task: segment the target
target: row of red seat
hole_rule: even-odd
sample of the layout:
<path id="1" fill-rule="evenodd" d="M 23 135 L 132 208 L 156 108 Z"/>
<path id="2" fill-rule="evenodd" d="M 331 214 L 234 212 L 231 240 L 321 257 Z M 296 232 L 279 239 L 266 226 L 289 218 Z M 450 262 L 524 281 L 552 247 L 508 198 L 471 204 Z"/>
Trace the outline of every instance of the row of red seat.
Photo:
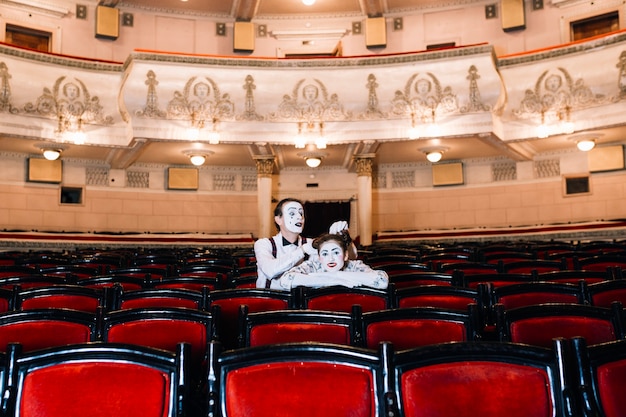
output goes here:
<path id="1" fill-rule="evenodd" d="M 626 375 L 626 341 L 622 340 L 588 347 L 584 338 L 555 339 L 549 348 L 513 343 L 479 342 L 462 342 L 433 345 L 398 351 L 392 344 L 382 343 L 377 351 L 343 347 L 332 344 L 283 344 L 227 351 L 221 351 L 218 344 L 211 349 L 209 388 L 209 414 L 225 416 L 271 416 L 280 408 L 279 414 L 306 417 L 325 415 L 338 416 L 471 417 L 475 416 L 498 417 L 505 415 L 516 417 L 564 417 L 589 416 L 610 417 L 623 415 L 625 405 L 622 390 Z"/>
<path id="2" fill-rule="evenodd" d="M 571 339 L 555 339 L 549 349 L 516 343 L 472 342 L 448 343 L 401 350 L 386 342 L 374 350 L 319 343 L 296 343 L 223 351 L 219 342 L 210 342 L 206 374 L 202 378 L 206 393 L 199 408 L 190 407 L 189 346 L 181 343 L 171 352 L 124 344 L 94 343 L 63 346 L 40 351 L 24 352 L 20 344 L 11 344 L 7 354 L 0 354 L 0 381 L 3 392 L 2 403 L 3 415 L 26 417 L 62 417 L 82 415 L 107 416 L 177 417 L 181 416 L 266 417 L 277 415 L 315 417 L 322 415 L 370 417 L 383 416 L 416 417 L 432 416 L 453 417 L 499 417 L 504 413 L 516 417 L 534 417 L 620 416 L 624 408 L 623 383 L 626 378 L 626 340 L 589 346 L 584 338 L 576 337 Z"/>

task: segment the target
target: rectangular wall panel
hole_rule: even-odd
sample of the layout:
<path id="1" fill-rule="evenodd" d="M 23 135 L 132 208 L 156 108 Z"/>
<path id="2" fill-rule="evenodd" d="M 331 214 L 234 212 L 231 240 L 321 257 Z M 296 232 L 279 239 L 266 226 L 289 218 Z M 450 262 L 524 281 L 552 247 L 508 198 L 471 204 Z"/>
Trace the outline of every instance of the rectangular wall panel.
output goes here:
<path id="1" fill-rule="evenodd" d="M 502 27 L 505 32 L 517 30 L 525 29 L 525 15 L 524 0 L 501 0 L 501 13 Z"/>
<path id="2" fill-rule="evenodd" d="M 250 22 L 234 22 L 234 52 L 253 52 L 255 45 L 255 34 L 254 23 Z"/>
<path id="3" fill-rule="evenodd" d="M 28 158 L 28 165 L 27 180 L 33 182 L 57 183 L 61 183 L 62 179 L 62 160 L 59 159 L 52 161 L 40 158 Z"/>
<path id="4" fill-rule="evenodd" d="M 378 17 L 374 18 L 366 18 L 366 47 L 382 47 L 386 46 L 386 22 L 384 17 Z"/>
<path id="5" fill-rule="evenodd" d="M 596 172 L 620 170 L 625 168 L 624 155 L 624 149 L 622 145 L 617 145 L 613 146 L 607 146 L 597 147 L 588 152 L 588 164 L 589 172 Z"/>
<path id="6" fill-rule="evenodd" d="M 168 168 L 167 188 L 171 190 L 197 190 L 199 181 L 198 169 L 192 168 Z"/>
<path id="7" fill-rule="evenodd" d="M 96 9 L 96 31 L 95 36 L 98 38 L 110 39 L 114 40 L 119 37 L 119 24 L 120 20 L 119 15 L 119 10 L 113 7 L 97 6 Z"/>
<path id="8" fill-rule="evenodd" d="M 462 163 L 458 162 L 459 163 L 454 163 L 436 164 L 432 166 L 433 184 L 434 186 L 455 185 L 460 185 L 464 184 L 463 167 Z"/>

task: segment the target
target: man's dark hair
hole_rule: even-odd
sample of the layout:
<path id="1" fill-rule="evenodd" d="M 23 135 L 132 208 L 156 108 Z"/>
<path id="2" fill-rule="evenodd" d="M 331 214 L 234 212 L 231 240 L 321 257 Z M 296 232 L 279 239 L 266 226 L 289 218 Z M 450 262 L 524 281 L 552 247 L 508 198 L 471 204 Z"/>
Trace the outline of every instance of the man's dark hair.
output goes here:
<path id="1" fill-rule="evenodd" d="M 285 198 L 281 200 L 280 200 L 275 207 L 274 212 L 274 216 L 277 216 L 282 217 L 282 210 L 284 205 L 290 202 L 294 202 L 298 203 L 304 207 L 304 204 L 299 200 L 295 198 Z M 279 225 L 275 222 L 275 224 L 277 231 L 281 231 Z"/>

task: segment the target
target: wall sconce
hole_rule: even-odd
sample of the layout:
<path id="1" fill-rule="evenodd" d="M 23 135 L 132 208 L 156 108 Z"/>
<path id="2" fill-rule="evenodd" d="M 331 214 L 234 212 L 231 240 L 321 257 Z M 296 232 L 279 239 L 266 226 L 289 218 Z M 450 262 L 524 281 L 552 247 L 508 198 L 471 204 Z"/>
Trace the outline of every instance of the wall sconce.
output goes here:
<path id="1" fill-rule="evenodd" d="M 64 116 L 59 114 L 58 120 L 58 124 L 57 129 L 55 133 L 64 140 L 72 142 L 75 144 L 80 145 L 84 144 L 86 141 L 86 133 L 84 132 L 82 119 L 79 118 L 74 125 L 70 119 L 62 117 Z"/>
<path id="2" fill-rule="evenodd" d="M 411 140 L 419 139 L 420 135 L 419 130 L 416 125 L 415 118 L 415 113 L 411 111 L 411 127 L 408 132 L 408 138 Z"/>
<path id="3" fill-rule="evenodd" d="M 326 149 L 327 145 L 327 141 L 324 137 L 324 122 L 320 121 L 317 125 L 319 128 L 319 134 L 315 133 L 316 127 L 316 122 L 298 122 L 298 131 L 297 135 L 294 140 L 294 144 L 295 148 L 300 149 L 304 149 L 309 142 L 314 143 L 318 149 Z M 302 129 L 304 125 L 305 129 Z"/>
<path id="4" fill-rule="evenodd" d="M 439 162 L 442 158 L 444 152 L 448 150 L 448 148 L 442 147 L 427 147 L 429 148 L 424 148 L 418 149 L 422 152 L 426 154 L 426 159 L 432 163 L 434 163 Z"/>
<path id="5" fill-rule="evenodd" d="M 195 166 L 202 166 L 206 161 L 207 157 L 214 153 L 208 150 L 198 149 L 189 150 L 183 151 L 183 155 L 184 154 L 189 157 L 191 163 Z"/>
<path id="6" fill-rule="evenodd" d="M 566 106 L 563 111 L 558 112 L 560 123 L 560 129 L 562 133 L 567 134 L 572 134 L 575 129 L 574 123 L 570 119 L 570 107 Z"/>
<path id="7" fill-rule="evenodd" d="M 541 115 L 541 122 L 539 126 L 537 128 L 537 138 L 544 139 L 542 138 L 547 138 L 549 135 L 549 128 L 545 122 L 545 111 L 542 110 Z"/>
<path id="8" fill-rule="evenodd" d="M 191 117 L 191 121 L 192 127 L 188 131 L 187 135 L 189 140 L 196 141 L 207 141 L 211 144 L 219 144 L 220 140 L 220 134 L 217 130 L 217 125 L 218 121 L 216 117 L 212 119 L 212 129 L 204 137 L 203 132 L 205 125 L 205 120 L 197 120 L 194 112 Z"/>
<path id="9" fill-rule="evenodd" d="M 323 152 L 310 151 L 306 152 L 303 152 L 296 154 L 306 160 L 305 161 L 306 165 L 311 168 L 317 168 L 321 163 L 323 158 L 325 158 L 328 154 Z"/>

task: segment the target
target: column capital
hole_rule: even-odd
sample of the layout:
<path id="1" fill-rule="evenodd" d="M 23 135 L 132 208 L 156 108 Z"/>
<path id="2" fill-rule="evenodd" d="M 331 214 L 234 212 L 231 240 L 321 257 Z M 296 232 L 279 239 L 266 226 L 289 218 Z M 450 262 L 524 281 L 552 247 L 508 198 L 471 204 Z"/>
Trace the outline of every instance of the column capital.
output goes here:
<path id="1" fill-rule="evenodd" d="M 375 155 L 374 153 L 368 153 L 366 154 L 360 154 L 354 155 L 353 159 L 354 159 L 356 166 L 356 171 L 358 176 L 371 176 L 373 168 L 373 162 Z"/>
<path id="2" fill-rule="evenodd" d="M 255 160 L 257 171 L 257 177 L 271 177 L 274 168 L 275 156 L 271 155 L 254 155 L 253 158 Z"/>

